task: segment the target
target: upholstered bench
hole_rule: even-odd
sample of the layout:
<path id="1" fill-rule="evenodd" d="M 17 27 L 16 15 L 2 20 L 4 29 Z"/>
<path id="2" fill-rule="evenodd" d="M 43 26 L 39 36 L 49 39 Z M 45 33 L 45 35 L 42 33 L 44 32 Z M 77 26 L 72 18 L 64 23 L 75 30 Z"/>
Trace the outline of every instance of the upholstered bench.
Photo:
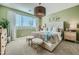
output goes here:
<path id="1" fill-rule="evenodd" d="M 54 50 L 59 43 L 56 43 L 52 44 L 51 42 L 47 42 L 43 41 L 45 42 L 40 46 L 51 52 Z"/>
<path id="2" fill-rule="evenodd" d="M 36 48 L 38 48 L 38 46 L 43 44 L 44 41 L 42 39 L 38 38 L 34 38 L 33 40 L 32 38 L 32 46 Z"/>

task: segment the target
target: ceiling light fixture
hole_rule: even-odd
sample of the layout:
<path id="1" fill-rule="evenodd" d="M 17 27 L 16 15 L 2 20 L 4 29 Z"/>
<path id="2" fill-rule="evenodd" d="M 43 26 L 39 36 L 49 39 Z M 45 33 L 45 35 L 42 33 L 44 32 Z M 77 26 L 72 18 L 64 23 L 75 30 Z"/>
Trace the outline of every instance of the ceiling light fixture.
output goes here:
<path id="1" fill-rule="evenodd" d="M 41 18 L 46 15 L 46 8 L 42 6 L 41 5 L 40 7 L 41 3 L 38 4 L 40 5 L 34 8 L 34 12 L 35 16 L 39 17 L 40 18 Z"/>

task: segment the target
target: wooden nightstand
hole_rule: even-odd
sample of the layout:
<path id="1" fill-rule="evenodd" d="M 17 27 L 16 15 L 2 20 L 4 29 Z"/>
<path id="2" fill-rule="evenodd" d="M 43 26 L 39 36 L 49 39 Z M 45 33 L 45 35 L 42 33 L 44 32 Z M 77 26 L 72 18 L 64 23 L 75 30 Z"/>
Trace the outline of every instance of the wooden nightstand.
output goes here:
<path id="1" fill-rule="evenodd" d="M 76 41 L 76 32 L 66 31 L 64 31 L 64 38 L 65 40 Z"/>

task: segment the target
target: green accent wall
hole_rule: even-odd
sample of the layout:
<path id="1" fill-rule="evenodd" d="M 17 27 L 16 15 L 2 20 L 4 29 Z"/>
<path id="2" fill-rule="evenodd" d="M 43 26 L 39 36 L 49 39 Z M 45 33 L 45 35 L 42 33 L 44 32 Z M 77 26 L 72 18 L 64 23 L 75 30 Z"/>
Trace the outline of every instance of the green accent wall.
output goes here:
<path id="1" fill-rule="evenodd" d="M 47 16 L 43 17 L 43 19 L 42 24 L 47 23 L 48 23 L 50 19 L 53 23 L 53 21 L 70 21 L 75 20 L 79 22 L 79 5 L 77 6 L 63 10 L 59 12 L 51 14 Z M 60 18 L 57 20 L 56 19 L 56 18 Z"/>
<path id="2" fill-rule="evenodd" d="M 18 14 L 24 15 L 27 16 L 35 17 L 35 16 L 26 12 L 19 10 L 11 8 L 4 6 L 0 5 L 0 17 L 8 18 L 7 17 L 7 13 L 8 11 L 12 11 Z"/>
<path id="3" fill-rule="evenodd" d="M 7 18 L 7 9 L 4 7 L 0 6 L 0 17 L 3 18 Z"/>

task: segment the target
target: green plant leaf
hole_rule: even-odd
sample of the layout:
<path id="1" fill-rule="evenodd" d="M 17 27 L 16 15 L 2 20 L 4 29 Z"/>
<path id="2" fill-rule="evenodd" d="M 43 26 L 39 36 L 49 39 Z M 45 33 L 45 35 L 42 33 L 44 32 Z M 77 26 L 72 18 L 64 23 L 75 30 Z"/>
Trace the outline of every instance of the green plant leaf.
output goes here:
<path id="1" fill-rule="evenodd" d="M 0 26 L 2 26 L 2 27 L 7 29 L 9 24 L 9 21 L 7 19 L 1 18 L 0 21 Z"/>

